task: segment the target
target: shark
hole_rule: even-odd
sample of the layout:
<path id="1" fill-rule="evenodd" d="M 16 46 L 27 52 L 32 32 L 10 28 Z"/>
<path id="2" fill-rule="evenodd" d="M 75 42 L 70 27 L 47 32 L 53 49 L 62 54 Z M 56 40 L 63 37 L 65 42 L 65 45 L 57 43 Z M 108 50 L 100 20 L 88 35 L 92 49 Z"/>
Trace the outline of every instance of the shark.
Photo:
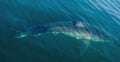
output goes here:
<path id="1" fill-rule="evenodd" d="M 99 41 L 104 41 L 105 37 L 106 37 L 105 33 L 101 32 L 98 28 L 88 26 L 80 21 L 79 20 L 76 20 L 72 21 L 68 21 L 54 22 L 49 23 L 41 25 L 33 26 L 29 28 L 27 32 L 22 32 L 18 35 L 15 37 L 19 38 L 23 38 L 29 36 L 38 36 L 43 35 L 49 33 L 56 34 L 54 35 L 58 34 L 61 34 L 66 35 L 70 37 L 74 37 L 73 38 L 85 40 L 94 41 L 98 42 Z"/>
<path id="2" fill-rule="evenodd" d="M 22 38 L 30 36 L 40 36 L 46 34 L 51 33 L 55 35 L 60 34 L 65 35 L 71 38 L 75 38 L 75 40 L 78 40 L 83 41 L 83 42 L 85 46 L 83 50 L 80 54 L 81 57 L 89 47 L 91 44 L 91 42 L 96 42 L 94 43 L 98 42 L 96 43 L 101 42 L 99 43 L 108 41 L 110 41 L 106 38 L 110 36 L 103 30 L 100 30 L 100 28 L 94 27 L 84 23 L 78 20 L 73 20 L 75 21 L 67 21 L 53 22 L 45 24 L 34 26 L 30 27 L 27 31 L 28 32 L 22 32 L 16 37 L 18 38 Z"/>

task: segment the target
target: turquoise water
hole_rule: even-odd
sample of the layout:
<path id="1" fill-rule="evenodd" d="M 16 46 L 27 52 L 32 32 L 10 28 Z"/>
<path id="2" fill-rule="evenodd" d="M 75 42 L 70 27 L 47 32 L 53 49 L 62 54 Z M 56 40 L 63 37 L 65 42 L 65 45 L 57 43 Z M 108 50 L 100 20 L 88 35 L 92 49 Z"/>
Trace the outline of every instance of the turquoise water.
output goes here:
<path id="1" fill-rule="evenodd" d="M 118 0 L 68 0 L 70 1 L 64 0 L 0 0 L 0 62 L 120 62 L 120 41 L 120 31 L 120 14 L 119 16 L 120 8 L 120 1 Z M 52 33 L 46 34 L 39 36 L 33 36 L 29 37 L 21 38 L 20 39 L 15 37 L 17 34 L 17 30 L 25 31 L 26 30 L 32 26 L 41 25 L 49 23 L 66 21 L 71 21 L 75 18 L 85 24 L 99 28 L 102 32 L 106 32 L 106 35 L 109 35 L 106 39 L 110 40 L 106 42 L 98 42 L 90 41 L 89 45 L 87 45 L 83 42 L 87 41 L 85 40 L 78 39 L 68 36 L 62 34 L 54 35 Z M 99 32 L 96 34 L 101 35 Z"/>

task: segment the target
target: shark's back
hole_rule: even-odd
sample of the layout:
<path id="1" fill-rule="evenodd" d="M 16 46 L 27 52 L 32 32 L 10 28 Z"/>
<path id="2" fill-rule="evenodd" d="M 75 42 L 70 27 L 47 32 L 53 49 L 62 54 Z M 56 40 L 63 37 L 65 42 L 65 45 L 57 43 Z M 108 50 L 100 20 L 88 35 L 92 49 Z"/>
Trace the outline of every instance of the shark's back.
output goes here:
<path id="1" fill-rule="evenodd" d="M 38 33 L 43 33 L 47 32 L 48 28 L 48 27 L 40 25 L 36 26 L 35 26 L 31 28 L 30 29 L 30 33 L 33 35 L 40 34 Z"/>
<path id="2" fill-rule="evenodd" d="M 69 27 L 67 26 L 71 27 L 75 27 L 79 22 L 77 21 L 66 21 L 62 22 L 58 22 L 50 23 L 47 24 L 34 26 L 29 29 L 31 34 L 33 35 L 36 34 L 43 33 L 51 31 L 51 30 L 49 29 L 54 28 L 53 30 L 57 27 L 63 28 L 64 27 Z M 80 25 L 82 26 L 84 25 L 81 25 L 81 22 Z"/>

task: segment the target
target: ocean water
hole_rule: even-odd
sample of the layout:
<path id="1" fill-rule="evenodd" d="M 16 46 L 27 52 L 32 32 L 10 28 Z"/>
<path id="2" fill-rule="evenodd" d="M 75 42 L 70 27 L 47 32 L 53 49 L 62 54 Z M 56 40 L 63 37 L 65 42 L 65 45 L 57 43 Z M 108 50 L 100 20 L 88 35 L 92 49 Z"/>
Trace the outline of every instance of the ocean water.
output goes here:
<path id="1" fill-rule="evenodd" d="M 120 14 L 119 16 L 120 8 L 120 1 L 118 0 L 0 0 L 0 62 L 120 62 Z M 55 35 L 51 33 L 38 36 L 34 36 L 22 38 L 16 38 L 17 32 L 18 34 L 17 30 L 19 30 L 23 31 L 28 29 L 33 26 L 40 25 L 57 22 L 63 22 L 74 21 L 72 20 L 76 19 L 85 24 L 88 25 L 99 28 L 102 32 L 106 32 L 107 37 L 104 38 L 108 40 L 107 42 L 98 42 L 90 41 L 88 45 L 85 44 L 86 40 L 77 39 L 72 37 L 61 34 Z M 99 32 L 96 34 L 101 35 Z"/>

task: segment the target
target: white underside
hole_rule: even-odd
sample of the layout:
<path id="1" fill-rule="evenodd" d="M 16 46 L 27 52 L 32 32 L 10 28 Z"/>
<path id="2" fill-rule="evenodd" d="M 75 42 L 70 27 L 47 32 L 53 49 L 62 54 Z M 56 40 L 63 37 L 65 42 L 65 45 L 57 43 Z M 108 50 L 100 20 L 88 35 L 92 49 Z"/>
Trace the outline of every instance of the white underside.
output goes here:
<path id="1" fill-rule="evenodd" d="M 59 33 L 70 36 L 71 37 L 73 37 L 77 39 L 81 39 L 94 41 L 99 42 L 97 41 L 102 41 L 104 40 L 99 37 L 88 33 L 81 32 L 83 33 L 71 32 L 73 33 L 69 32 L 51 32 L 54 34 L 58 34 Z"/>

